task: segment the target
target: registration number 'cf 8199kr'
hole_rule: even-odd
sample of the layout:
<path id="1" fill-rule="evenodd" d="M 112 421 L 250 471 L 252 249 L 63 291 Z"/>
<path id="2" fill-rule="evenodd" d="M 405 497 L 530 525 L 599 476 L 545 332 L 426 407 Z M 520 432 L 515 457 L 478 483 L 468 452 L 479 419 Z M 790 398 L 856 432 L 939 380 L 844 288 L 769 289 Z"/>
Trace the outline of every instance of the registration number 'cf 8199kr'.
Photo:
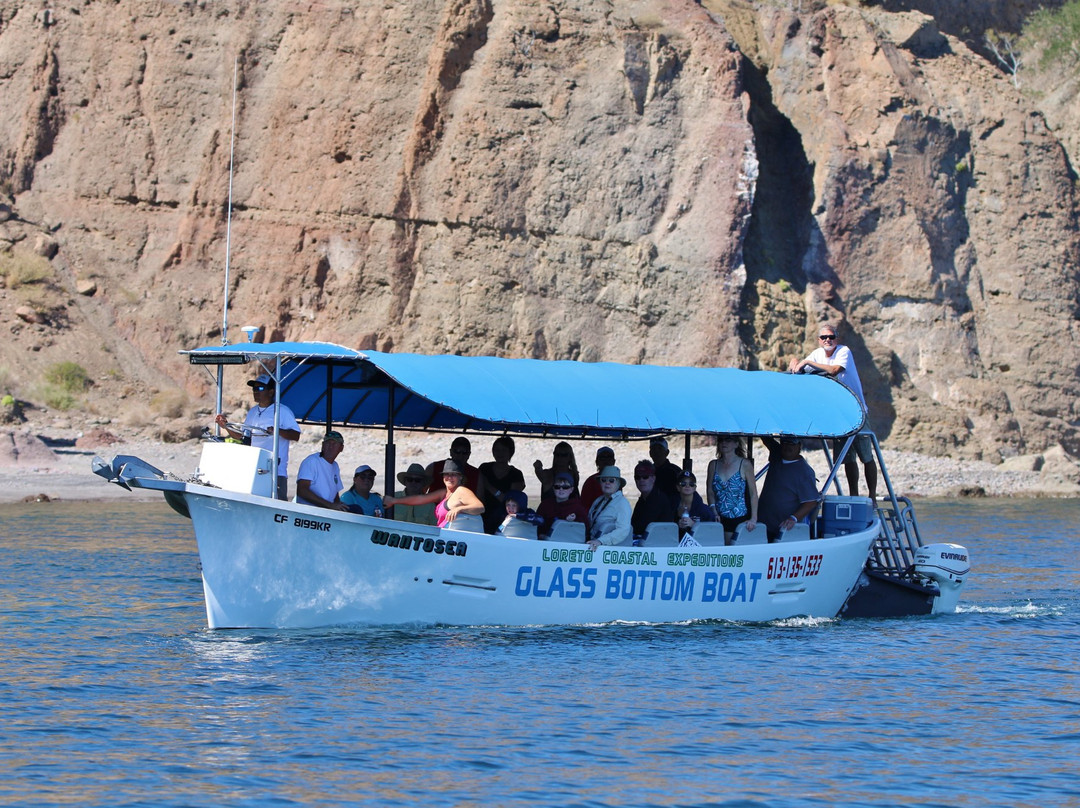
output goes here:
<path id="1" fill-rule="evenodd" d="M 822 561 L 822 555 L 816 554 L 805 556 L 798 555 L 792 556 L 770 557 L 768 564 L 767 580 L 814 576 L 819 573 Z"/>

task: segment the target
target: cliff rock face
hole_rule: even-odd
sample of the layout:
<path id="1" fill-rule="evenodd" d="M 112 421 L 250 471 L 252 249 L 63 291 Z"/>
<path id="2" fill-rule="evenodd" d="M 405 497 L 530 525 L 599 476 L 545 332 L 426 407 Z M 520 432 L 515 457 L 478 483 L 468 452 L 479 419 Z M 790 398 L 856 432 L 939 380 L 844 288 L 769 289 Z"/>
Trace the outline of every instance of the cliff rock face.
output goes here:
<path id="1" fill-rule="evenodd" d="M 779 368 L 808 350 L 820 318 L 838 319 L 860 365 L 875 425 L 893 446 L 998 457 L 1063 444 L 1077 452 L 1077 241 L 1073 176 L 1061 146 L 1003 78 L 922 15 L 832 7 L 793 11 L 687 0 L 546 3 L 455 0 L 401 4 L 101 3 L 64 7 L 0 0 L 0 179 L 10 211 L 0 230 L 11 263 L 30 253 L 46 260 L 55 276 L 36 282 L 38 322 L 14 319 L 27 294 L 9 270 L 0 308 L 14 335 L 1 357 L 11 378 L 27 387 L 49 362 L 74 358 L 96 372 L 96 400 L 177 383 L 195 400 L 208 384 L 175 356 L 175 349 L 220 341 L 226 238 L 229 244 L 229 338 L 239 340 L 238 325 L 258 325 L 261 339 L 320 339 L 376 349 Z M 235 76 L 234 218 L 226 227 Z"/>
<path id="2" fill-rule="evenodd" d="M 930 19 L 918 14 L 888 14 L 835 6 L 804 18 L 778 11 L 761 16 L 755 62 L 766 76 L 777 115 L 798 133 L 799 157 L 783 156 L 804 178 L 803 215 L 789 231 L 805 245 L 779 275 L 801 289 L 808 316 L 845 320 L 857 356 L 873 356 L 873 364 L 859 363 L 873 414 L 878 418 L 896 413 L 891 427 L 878 421 L 879 428 L 916 449 L 951 452 L 965 442 L 1009 454 L 1065 436 L 1075 448 L 1077 373 L 1077 277 L 1075 182 L 1064 149 L 1005 79 L 958 43 L 939 34 Z M 763 208 L 762 221 L 777 221 Z M 775 281 L 776 271 L 761 276 Z"/>

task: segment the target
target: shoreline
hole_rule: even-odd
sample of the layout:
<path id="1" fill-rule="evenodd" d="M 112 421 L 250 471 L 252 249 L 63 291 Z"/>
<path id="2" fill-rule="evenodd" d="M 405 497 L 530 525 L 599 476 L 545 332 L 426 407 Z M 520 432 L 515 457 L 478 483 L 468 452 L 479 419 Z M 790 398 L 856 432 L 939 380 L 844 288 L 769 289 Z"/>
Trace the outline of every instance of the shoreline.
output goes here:
<path id="1" fill-rule="evenodd" d="M 169 444 L 138 433 L 119 434 L 115 443 L 93 446 L 83 433 L 59 429 L 50 437 L 26 424 L 8 430 L 9 451 L 0 455 L 0 504 L 17 503 L 42 497 L 51 501 L 158 500 L 157 492 L 129 492 L 91 473 L 90 464 L 96 454 L 109 461 L 116 455 L 133 455 L 163 470 L 185 478 L 196 470 L 202 446 L 198 439 Z M 982 497 L 1063 498 L 1080 497 L 1080 486 L 1070 472 L 1075 466 L 1017 457 L 1018 462 L 995 465 L 988 462 L 927 456 L 883 448 L 886 470 L 898 495 L 919 498 L 959 498 Z M 397 469 L 404 469 L 413 461 L 425 465 L 444 456 L 453 435 L 409 432 L 396 438 Z M 346 436 L 347 444 L 340 462 L 344 479 L 355 464 L 367 463 L 378 469 L 383 467 L 384 432 L 355 430 Z M 539 490 L 531 468 L 534 458 L 549 463 L 555 439 L 516 439 L 517 451 L 512 463 L 523 470 L 527 483 L 526 492 L 534 502 Z M 637 460 L 647 458 L 647 443 L 612 443 L 629 486 L 628 495 L 633 499 L 632 469 Z M 295 472 L 301 460 L 318 449 L 317 431 L 308 426 L 298 445 L 293 446 L 290 457 L 290 494 L 294 493 Z M 603 443 L 575 443 L 579 471 L 585 476 L 592 471 L 593 447 Z M 490 437 L 474 435 L 472 465 L 490 461 Z M 694 471 L 701 476 L 714 453 L 710 445 L 691 448 Z M 817 451 L 805 453 L 822 482 L 827 471 Z M 126 430 L 110 426 L 96 426 L 92 432 L 99 438 L 104 429 Z M 381 472 L 376 481 L 376 490 L 384 490 Z M 879 496 L 886 489 L 881 482 Z M 673 447 L 672 455 L 682 454 Z"/>

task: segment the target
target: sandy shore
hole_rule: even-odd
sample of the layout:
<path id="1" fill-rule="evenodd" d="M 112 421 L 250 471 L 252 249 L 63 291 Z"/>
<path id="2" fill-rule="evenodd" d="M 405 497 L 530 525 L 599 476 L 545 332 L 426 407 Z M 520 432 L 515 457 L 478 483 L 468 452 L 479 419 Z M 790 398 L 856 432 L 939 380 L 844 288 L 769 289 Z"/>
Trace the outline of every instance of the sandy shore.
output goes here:
<path id="1" fill-rule="evenodd" d="M 138 432 L 100 423 L 81 428 L 65 425 L 48 429 L 26 425 L 14 428 L 8 436 L 17 448 L 0 457 L 0 503 L 13 503 L 43 495 L 51 500 L 103 500 L 115 498 L 157 499 L 157 495 L 146 492 L 128 492 L 92 474 L 89 466 L 95 454 L 110 461 L 115 454 L 135 455 L 161 469 L 185 478 L 197 469 L 201 442 L 163 443 Z M 897 493 L 914 497 L 993 496 L 1001 497 L 1080 496 L 1080 487 L 1073 478 L 1046 467 L 1041 472 L 985 462 L 930 457 L 884 449 L 887 470 Z M 452 435 L 398 434 L 396 445 L 399 471 L 414 461 L 425 465 L 446 455 Z M 367 463 L 381 470 L 385 437 L 381 432 L 350 431 L 339 463 L 346 478 L 357 464 Z M 539 493 L 530 466 L 538 458 L 549 464 L 554 440 L 519 439 L 514 463 L 525 472 L 531 498 Z M 625 478 L 630 479 L 634 463 L 647 457 L 647 443 L 636 442 L 628 444 L 613 443 Z M 300 461 L 318 448 L 316 432 L 308 427 L 299 445 L 293 448 L 289 471 L 292 481 Z M 591 473 L 596 443 L 575 445 L 579 469 Z M 86 446 L 89 430 L 114 430 L 119 442 L 110 445 Z M 702 475 L 714 450 L 704 445 L 691 450 L 695 470 Z M 490 439 L 474 438 L 472 464 L 490 460 Z M 806 453 L 823 481 L 825 470 L 815 451 Z M 381 491 L 384 479 L 381 473 L 375 486 Z M 681 442 L 671 453 L 682 455 Z"/>

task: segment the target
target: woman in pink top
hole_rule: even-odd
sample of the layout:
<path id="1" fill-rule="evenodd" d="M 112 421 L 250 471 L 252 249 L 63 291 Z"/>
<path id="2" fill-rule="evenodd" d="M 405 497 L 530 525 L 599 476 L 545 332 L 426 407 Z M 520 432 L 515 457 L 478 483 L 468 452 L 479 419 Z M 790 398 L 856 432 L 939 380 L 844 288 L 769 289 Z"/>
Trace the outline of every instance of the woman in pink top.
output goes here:
<path id="1" fill-rule="evenodd" d="M 445 527 L 450 525 L 458 514 L 483 514 L 484 506 L 474 492 L 461 485 L 464 475 L 463 471 L 454 460 L 446 460 L 442 470 L 443 488 L 424 494 L 396 497 L 384 496 L 384 506 L 389 508 L 397 504 L 413 506 L 436 503 L 435 513 L 438 527 Z"/>

